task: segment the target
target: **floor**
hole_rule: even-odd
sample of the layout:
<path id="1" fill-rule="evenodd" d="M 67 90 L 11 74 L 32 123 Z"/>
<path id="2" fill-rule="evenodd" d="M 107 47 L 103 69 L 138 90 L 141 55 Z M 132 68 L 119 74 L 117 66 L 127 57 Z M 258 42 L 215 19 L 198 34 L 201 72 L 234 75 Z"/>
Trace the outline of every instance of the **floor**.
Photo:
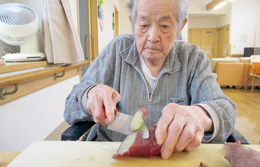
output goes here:
<path id="1" fill-rule="evenodd" d="M 229 97 L 233 100 L 232 101 L 236 103 L 238 110 L 237 117 L 236 126 L 235 126 L 238 131 L 245 136 L 250 143 L 251 144 L 260 144 L 260 93 L 260 89 L 255 89 L 254 93 L 251 92 L 251 90 L 240 89 L 232 88 L 222 88 L 223 92 Z"/>

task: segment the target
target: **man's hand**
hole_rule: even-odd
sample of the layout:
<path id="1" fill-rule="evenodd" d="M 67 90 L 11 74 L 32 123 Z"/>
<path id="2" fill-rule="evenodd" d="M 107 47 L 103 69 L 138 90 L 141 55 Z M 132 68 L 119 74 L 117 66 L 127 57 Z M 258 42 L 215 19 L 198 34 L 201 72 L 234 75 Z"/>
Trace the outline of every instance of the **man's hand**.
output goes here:
<path id="1" fill-rule="evenodd" d="M 173 151 L 180 152 L 184 150 L 188 151 L 192 151 L 200 145 L 202 141 L 204 135 L 204 131 L 210 130 L 212 126 L 212 121 L 205 110 L 198 106 L 182 106 L 175 103 L 170 103 L 163 108 L 162 112 L 162 116 L 159 120 L 157 124 L 156 132 L 155 132 L 157 143 L 162 146 L 161 155 L 163 159 L 168 159 L 172 155 Z"/>
<path id="2" fill-rule="evenodd" d="M 117 91 L 110 87 L 109 86 L 100 84 L 101 85 L 98 85 L 89 90 L 88 95 L 87 93 L 88 98 L 87 107 L 86 107 L 88 112 L 92 115 L 95 122 L 104 125 L 110 124 L 109 123 L 114 121 L 114 114 L 115 116 L 114 109 L 116 108 L 116 104 L 120 101 L 121 97 L 119 93 Z M 105 108 L 106 112 L 107 118 L 105 118 L 104 111 Z"/>

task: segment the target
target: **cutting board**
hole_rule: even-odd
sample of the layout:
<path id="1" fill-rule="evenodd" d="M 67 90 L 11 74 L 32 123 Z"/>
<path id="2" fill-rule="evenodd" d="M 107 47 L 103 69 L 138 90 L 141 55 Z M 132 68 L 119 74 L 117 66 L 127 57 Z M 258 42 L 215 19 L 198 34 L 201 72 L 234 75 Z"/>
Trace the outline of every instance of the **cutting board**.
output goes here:
<path id="1" fill-rule="evenodd" d="M 161 157 L 146 158 L 126 157 L 119 160 L 112 159 L 112 156 L 117 150 L 120 144 L 119 142 L 90 142 L 56 141 L 40 141 L 32 144 L 19 155 L 14 161 L 9 164 L 10 167 L 71 167 L 140 167 L 171 167 L 199 167 L 201 161 L 210 167 L 231 167 L 228 162 L 224 157 L 222 151 L 223 144 L 203 144 L 192 152 L 188 152 L 174 153 L 169 160 L 162 160 Z M 248 145 L 248 146 L 260 151 L 260 145 Z"/>

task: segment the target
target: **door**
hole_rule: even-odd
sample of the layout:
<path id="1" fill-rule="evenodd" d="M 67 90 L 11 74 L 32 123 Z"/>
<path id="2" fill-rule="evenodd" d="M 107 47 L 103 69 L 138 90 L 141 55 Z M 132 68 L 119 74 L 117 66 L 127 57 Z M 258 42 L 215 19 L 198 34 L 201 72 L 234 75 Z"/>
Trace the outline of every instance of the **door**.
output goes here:
<path id="1" fill-rule="evenodd" d="M 223 29 L 218 29 L 217 32 L 217 56 L 218 58 L 222 58 L 223 56 Z"/>
<path id="2" fill-rule="evenodd" d="M 230 34 L 230 30 L 229 32 L 230 28 L 231 27 L 227 26 L 223 28 L 224 30 L 223 29 L 224 35 L 223 40 L 224 38 L 223 43 L 223 56 L 225 57 L 229 56 L 231 52 L 230 51 L 231 47 L 230 49 L 230 38 L 229 40 Z"/>
<path id="3" fill-rule="evenodd" d="M 79 32 L 80 40 L 83 50 L 85 59 L 88 59 L 88 25 L 88 21 L 87 4 L 87 0 L 79 0 L 78 3 L 78 10 L 79 28 Z"/>
<path id="4" fill-rule="evenodd" d="M 201 45 L 201 30 L 199 29 L 192 29 L 190 30 L 189 31 L 189 35 L 188 33 L 189 38 L 187 39 L 189 39 L 189 43 L 196 45 L 200 47 Z"/>
<path id="5" fill-rule="evenodd" d="M 96 57 L 97 57 L 99 52 L 98 51 L 98 4 L 97 0 L 88 0 L 88 34 L 88 38 L 89 44 L 88 42 L 89 53 L 88 51 L 89 57 L 89 59 L 92 63 Z"/>
<path id="6" fill-rule="evenodd" d="M 214 48 L 215 42 L 215 29 L 201 29 L 201 49 L 205 52 L 208 57 L 208 58 L 212 58 L 215 57 L 214 54 L 215 46 Z"/>
<path id="7" fill-rule="evenodd" d="M 229 29 L 230 26 L 228 24 L 227 26 L 221 27 L 217 29 L 217 57 L 220 57 L 221 58 L 229 56 L 230 54 L 229 34 L 230 34 Z"/>
<path id="8" fill-rule="evenodd" d="M 114 8 L 114 17 L 113 24 L 114 28 L 113 26 L 114 30 L 114 37 L 118 36 L 119 34 L 119 16 L 118 11 L 115 5 Z"/>
<path id="9" fill-rule="evenodd" d="M 215 50 L 216 32 L 215 34 L 216 30 L 214 29 L 208 29 L 202 28 L 200 29 L 189 29 L 188 39 L 189 43 L 194 44 L 198 46 L 205 52 L 209 59 L 215 57 Z"/>
<path id="10" fill-rule="evenodd" d="M 98 8 L 98 4 L 97 0 L 78 0 L 78 10 L 79 30 L 79 34 L 81 43 L 84 53 L 86 59 L 88 59 L 91 64 L 98 55 Z"/>

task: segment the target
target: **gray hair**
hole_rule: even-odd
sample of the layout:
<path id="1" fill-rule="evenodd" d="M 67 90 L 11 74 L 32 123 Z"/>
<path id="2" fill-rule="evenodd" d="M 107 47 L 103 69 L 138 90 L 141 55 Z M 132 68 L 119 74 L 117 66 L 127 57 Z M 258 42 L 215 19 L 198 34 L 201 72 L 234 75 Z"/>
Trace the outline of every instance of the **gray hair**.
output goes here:
<path id="1" fill-rule="evenodd" d="M 180 33 L 182 26 L 183 23 L 187 16 L 189 3 L 189 0 L 173 0 L 174 3 L 176 7 L 176 11 L 178 24 L 178 33 Z M 137 17 L 137 5 L 136 5 L 138 0 L 129 0 L 127 6 L 130 12 L 130 14 L 132 21 L 131 20 L 132 27 L 133 32 L 134 30 L 134 25 L 136 21 Z"/>

